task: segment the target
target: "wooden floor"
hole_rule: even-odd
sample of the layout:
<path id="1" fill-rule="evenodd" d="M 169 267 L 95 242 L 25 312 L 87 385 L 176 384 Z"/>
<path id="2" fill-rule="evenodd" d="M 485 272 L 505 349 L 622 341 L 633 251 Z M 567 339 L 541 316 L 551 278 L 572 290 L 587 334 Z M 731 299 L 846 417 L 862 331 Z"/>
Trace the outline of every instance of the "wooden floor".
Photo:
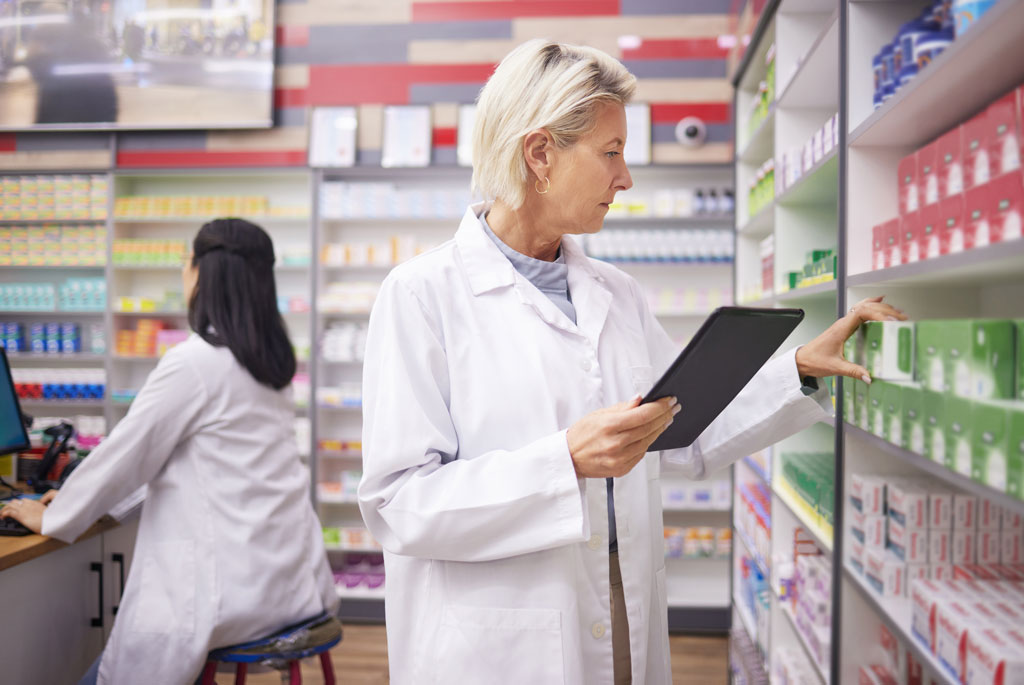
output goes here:
<path id="1" fill-rule="evenodd" d="M 332 652 L 337 682 L 341 685 L 386 685 L 388 681 L 387 653 L 384 627 L 345 624 L 344 639 Z M 724 685 L 727 681 L 727 638 L 721 637 L 670 636 L 674 685 Z M 302 666 L 302 681 L 304 685 L 322 685 L 323 681 L 318 662 L 309 661 Z M 277 673 L 250 674 L 246 681 L 252 685 L 275 685 L 281 682 Z M 217 681 L 222 684 L 234 682 L 228 674 L 220 674 Z"/>

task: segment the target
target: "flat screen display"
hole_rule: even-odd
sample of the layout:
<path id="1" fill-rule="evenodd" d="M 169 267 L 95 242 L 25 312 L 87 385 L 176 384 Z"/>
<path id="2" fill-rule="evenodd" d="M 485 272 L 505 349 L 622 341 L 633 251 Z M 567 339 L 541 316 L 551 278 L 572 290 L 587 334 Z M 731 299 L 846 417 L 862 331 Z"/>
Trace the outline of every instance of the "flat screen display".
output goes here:
<path id="1" fill-rule="evenodd" d="M 0 0 L 0 130 L 254 128 L 271 127 L 273 98 L 274 0 Z"/>
<path id="2" fill-rule="evenodd" d="M 22 419 L 19 403 L 4 350 L 0 348 L 0 456 L 29 448 L 29 440 Z"/>

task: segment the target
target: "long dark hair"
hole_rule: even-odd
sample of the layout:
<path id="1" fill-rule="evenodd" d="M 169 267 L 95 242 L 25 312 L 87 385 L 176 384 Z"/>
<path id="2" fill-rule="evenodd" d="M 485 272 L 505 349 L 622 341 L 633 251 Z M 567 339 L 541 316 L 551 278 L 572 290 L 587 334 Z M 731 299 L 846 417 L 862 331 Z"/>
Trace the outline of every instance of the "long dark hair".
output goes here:
<path id="1" fill-rule="evenodd" d="M 261 227 L 239 218 L 221 218 L 206 223 L 198 232 L 193 243 L 192 266 L 198 269 L 198 279 L 188 304 L 188 318 L 191 329 L 213 346 L 226 346 L 237 360 L 258 382 L 279 390 L 290 384 L 296 370 L 296 359 L 283 319 L 278 311 L 276 288 L 273 267 L 275 259 L 272 240 Z"/>

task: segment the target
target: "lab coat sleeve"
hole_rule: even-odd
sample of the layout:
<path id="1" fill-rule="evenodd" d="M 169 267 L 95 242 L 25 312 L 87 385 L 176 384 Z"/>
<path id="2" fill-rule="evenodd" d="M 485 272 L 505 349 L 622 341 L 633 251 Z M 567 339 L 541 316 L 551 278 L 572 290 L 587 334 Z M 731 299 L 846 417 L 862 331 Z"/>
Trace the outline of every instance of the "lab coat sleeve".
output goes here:
<path id="1" fill-rule="evenodd" d="M 792 348 L 766 363 L 761 369 L 690 447 L 662 452 L 662 467 L 668 471 L 680 472 L 693 479 L 702 479 L 746 456 L 800 431 L 834 413 L 830 395 L 825 385 L 811 395 L 805 395 L 795 360 L 796 348 Z M 673 362 L 680 350 L 650 311 L 644 298 L 634 284 L 635 294 L 642 312 L 649 355 L 657 378 Z"/>
<path id="2" fill-rule="evenodd" d="M 401 555 L 463 562 L 484 561 L 510 557 L 585 540 L 590 534 L 584 501 L 585 481 L 576 477 L 564 430 L 549 434 L 519 448 L 471 455 L 460 454 L 458 438 L 449 410 L 451 393 L 447 360 L 441 333 L 412 289 L 397 279 L 385 280 L 370 319 L 364 366 L 363 475 L 359 488 L 359 504 L 368 529 L 387 551 Z"/>
<path id="3" fill-rule="evenodd" d="M 141 500 L 145 491 L 140 489 L 157 475 L 175 448 L 195 427 L 207 397 L 204 382 L 190 364 L 184 345 L 167 353 L 149 377 L 125 417 L 97 449 L 93 451 L 71 475 L 44 513 L 41 533 L 69 542 L 74 540 L 100 518 L 118 506 Z"/>

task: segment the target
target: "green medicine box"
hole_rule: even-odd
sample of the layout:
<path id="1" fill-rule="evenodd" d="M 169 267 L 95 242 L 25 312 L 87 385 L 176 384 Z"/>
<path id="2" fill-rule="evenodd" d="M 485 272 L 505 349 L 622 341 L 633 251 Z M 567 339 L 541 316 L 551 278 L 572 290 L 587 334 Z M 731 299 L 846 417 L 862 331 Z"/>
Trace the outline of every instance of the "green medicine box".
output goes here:
<path id="1" fill-rule="evenodd" d="M 908 381 L 913 379 L 914 365 L 914 324 L 910 322 L 893 321 L 877 322 L 873 321 L 865 323 L 865 365 L 872 378 L 896 381 Z"/>
<path id="2" fill-rule="evenodd" d="M 945 418 L 945 409 L 946 397 L 943 393 L 930 390 L 922 390 L 923 425 L 924 429 L 924 456 L 935 462 L 945 465 L 946 461 Z"/>
<path id="3" fill-rule="evenodd" d="M 862 380 L 856 379 L 853 383 L 854 387 L 855 399 L 853 418 L 853 423 L 863 430 L 870 431 L 869 416 L 869 404 L 868 397 L 869 385 Z"/>
<path id="4" fill-rule="evenodd" d="M 942 322 L 944 325 L 941 331 L 943 343 L 942 351 L 943 359 L 944 391 L 963 398 L 971 397 L 971 385 L 970 350 L 972 337 L 971 326 L 971 320 L 951 320 Z"/>
<path id="5" fill-rule="evenodd" d="M 843 408 L 844 416 L 851 421 L 855 420 L 848 418 L 856 416 L 856 404 L 855 382 L 853 378 L 842 378 L 841 381 L 843 389 Z"/>
<path id="6" fill-rule="evenodd" d="M 884 393 L 884 431 L 883 438 L 896 445 L 902 445 L 902 394 L 903 388 L 902 384 L 887 384 Z"/>
<path id="7" fill-rule="evenodd" d="M 1014 414 L 1024 416 L 1024 406 L 1009 402 L 978 402 L 973 405 L 972 424 L 972 461 L 971 476 L 974 480 L 1000 491 L 1006 491 L 1007 487 L 1010 449 L 1010 425 Z"/>
<path id="8" fill-rule="evenodd" d="M 875 381 L 869 385 L 868 392 L 869 413 L 868 418 L 871 433 L 879 437 L 885 437 L 886 431 L 885 420 L 885 395 L 888 384 L 882 381 Z"/>
<path id="9" fill-rule="evenodd" d="M 972 465 L 972 418 L 973 402 L 968 399 L 947 395 L 944 409 L 946 450 L 945 463 L 948 468 L 970 478 Z"/>
<path id="10" fill-rule="evenodd" d="M 907 384 L 901 387 L 902 424 L 901 441 L 900 446 L 917 454 L 925 455 L 925 431 L 923 397 L 923 391 L 918 385 Z"/>
<path id="11" fill-rule="evenodd" d="M 1013 411 L 1009 418 L 1007 445 L 1008 453 L 1007 476 L 1008 474 L 1007 489 L 1008 493 L 1020 499 L 1024 499 L 1024 411 Z"/>
<path id="12" fill-rule="evenodd" d="M 1015 357 L 1016 371 L 1015 375 L 1016 381 L 1016 398 L 1024 400 L 1024 320 L 1017 320 L 1015 323 L 1016 345 Z"/>
<path id="13" fill-rule="evenodd" d="M 940 392 L 945 391 L 943 349 L 942 341 L 944 321 L 918 321 L 915 326 L 916 346 L 916 379 L 925 390 Z"/>
<path id="14" fill-rule="evenodd" d="M 846 360 L 852 363 L 860 365 L 864 365 L 864 327 L 860 326 L 854 334 L 849 337 L 844 344 L 844 356 Z"/>
<path id="15" fill-rule="evenodd" d="M 980 400 L 1008 400 L 1014 398 L 1014 349 L 1015 327 L 1013 321 L 1004 319 L 991 319 L 971 321 L 971 345 L 969 365 L 971 370 L 971 390 L 968 396 Z"/>

